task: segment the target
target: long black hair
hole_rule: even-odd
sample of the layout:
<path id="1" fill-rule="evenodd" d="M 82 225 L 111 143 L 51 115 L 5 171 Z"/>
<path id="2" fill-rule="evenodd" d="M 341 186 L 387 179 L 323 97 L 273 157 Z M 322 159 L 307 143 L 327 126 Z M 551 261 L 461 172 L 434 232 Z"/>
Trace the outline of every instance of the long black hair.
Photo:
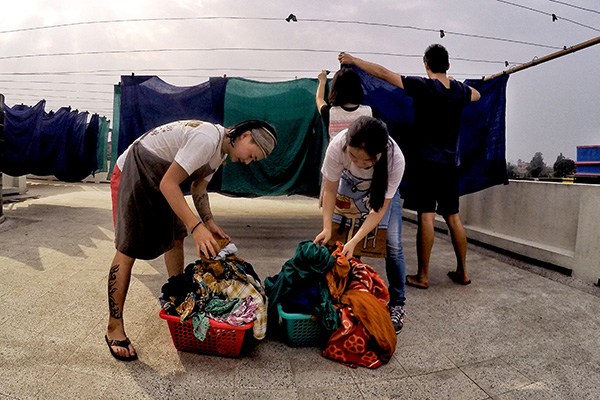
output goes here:
<path id="1" fill-rule="evenodd" d="M 346 65 L 342 65 L 341 69 L 336 72 L 331 83 L 331 89 L 328 98 L 330 106 L 341 106 L 345 104 L 361 104 L 364 98 L 364 93 L 359 75 L 350 67 Z"/>
<path id="2" fill-rule="evenodd" d="M 369 204 L 370 208 L 377 212 L 383 205 L 388 184 L 388 148 L 390 141 L 388 130 L 386 124 L 382 121 L 373 117 L 361 116 L 351 125 L 348 131 L 346 147 L 349 146 L 362 149 L 374 160 L 381 154 L 380 158 L 375 163 L 373 167 L 373 175 L 371 183 Z"/>

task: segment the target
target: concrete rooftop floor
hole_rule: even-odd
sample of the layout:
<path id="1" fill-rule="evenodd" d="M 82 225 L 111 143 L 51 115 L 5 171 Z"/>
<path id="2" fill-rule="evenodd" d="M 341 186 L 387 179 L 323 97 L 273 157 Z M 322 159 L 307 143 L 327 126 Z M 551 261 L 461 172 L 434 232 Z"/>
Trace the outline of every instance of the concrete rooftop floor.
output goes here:
<path id="1" fill-rule="evenodd" d="M 27 198 L 5 198 L 4 213 L 6 220 L 0 227 L 0 400 L 13 399 L 389 399 L 600 399 L 600 289 L 469 244 L 468 264 L 473 284 L 464 288 L 452 283 L 445 275 L 454 265 L 454 256 L 448 239 L 439 233 L 433 251 L 429 290 L 407 289 L 407 319 L 392 360 L 380 369 L 350 368 L 322 357 L 318 348 L 292 348 L 274 338 L 262 341 L 241 358 L 234 359 L 179 352 L 174 348 L 166 322 L 159 318 L 158 294 L 167 277 L 162 259 L 136 262 L 125 312 L 126 329 L 139 354 L 139 361 L 129 363 L 117 362 L 110 355 L 103 338 L 107 319 L 106 277 L 114 252 L 109 186 L 104 183 L 69 184 L 30 179 Z M 239 199 L 210 194 L 215 220 L 228 232 L 239 249 L 238 255 L 253 265 L 262 279 L 277 273 L 301 240 L 314 238 L 321 226 L 317 200 L 296 196 L 276 198 Z M 403 239 L 409 274 L 416 271 L 415 226 L 405 221 Z M 364 259 L 384 276 L 382 260 Z M 186 244 L 186 263 L 196 259 L 192 245 Z"/>

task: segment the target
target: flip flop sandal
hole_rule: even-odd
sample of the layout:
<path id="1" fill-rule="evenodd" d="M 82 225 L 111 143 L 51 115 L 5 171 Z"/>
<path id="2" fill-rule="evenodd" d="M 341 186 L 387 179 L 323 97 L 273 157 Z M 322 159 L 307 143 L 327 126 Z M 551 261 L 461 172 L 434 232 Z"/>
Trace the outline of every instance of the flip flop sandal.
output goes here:
<path id="1" fill-rule="evenodd" d="M 129 356 L 122 356 L 116 353 L 112 348 L 112 346 L 124 348 L 129 351 L 129 346 L 131 343 L 129 339 L 121 340 L 109 339 L 107 335 L 105 335 L 105 339 L 110 351 L 111 355 L 116 359 L 120 361 L 133 361 L 138 359 L 137 353 Z"/>

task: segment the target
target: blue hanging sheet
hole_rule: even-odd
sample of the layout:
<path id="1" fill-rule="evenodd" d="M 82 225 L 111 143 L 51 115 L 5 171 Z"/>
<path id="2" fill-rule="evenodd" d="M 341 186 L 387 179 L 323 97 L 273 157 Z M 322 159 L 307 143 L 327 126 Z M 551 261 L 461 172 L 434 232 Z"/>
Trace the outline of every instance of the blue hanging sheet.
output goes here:
<path id="1" fill-rule="evenodd" d="M 476 80 L 465 80 L 466 84 L 478 90 L 481 94 L 481 99 L 469 105 L 464 109 L 459 137 L 460 175 L 460 184 L 459 193 L 462 195 L 476 192 L 495 185 L 508 184 L 508 178 L 506 168 L 506 143 L 505 139 L 506 125 L 506 89 L 509 75 L 503 75 L 488 81 Z"/>
<path id="2" fill-rule="evenodd" d="M 89 124 L 86 123 L 88 112 L 82 113 L 72 110 L 68 107 L 64 107 L 55 112 L 46 113 L 44 109 L 46 101 L 42 100 L 34 106 L 18 105 L 11 107 L 5 107 L 4 147 L 2 157 L 2 172 L 15 176 L 30 174 L 45 176 L 53 175 L 62 180 L 69 181 L 79 181 L 96 171 L 97 166 L 96 153 L 98 129 L 98 117 L 95 113 Z"/>
<path id="3" fill-rule="evenodd" d="M 31 172 L 32 162 L 39 157 L 39 144 L 42 122 L 44 115 L 44 111 L 45 101 L 42 100 L 32 107 L 21 105 L 17 105 L 11 108 L 4 104 L 5 118 L 3 152 L 0 158 L 2 172 L 14 176 L 21 176 Z"/>
<path id="4" fill-rule="evenodd" d="M 85 112 L 81 113 L 76 113 L 70 120 L 71 123 L 64 135 L 65 151 L 59 152 L 58 155 L 54 174 L 59 180 L 67 182 L 77 182 L 96 172 L 97 168 L 97 160 L 96 151 L 98 142 L 99 118 L 98 114 L 93 114 L 90 119 L 90 122 L 86 124 L 88 113 Z"/>
<path id="5" fill-rule="evenodd" d="M 118 156 L 122 153 L 132 142 L 148 130 L 160 125 L 177 120 L 196 119 L 219 124 L 223 124 L 223 107 L 226 78 L 211 78 L 206 82 L 195 86 L 185 87 L 172 86 L 155 76 L 121 76 L 120 119 L 118 141 Z"/>
<path id="6" fill-rule="evenodd" d="M 482 96 L 480 100 L 465 107 L 459 133 L 460 181 L 459 193 L 462 195 L 476 192 L 495 185 L 508 183 L 506 171 L 505 148 L 505 119 L 507 74 L 489 81 L 469 80 L 464 82 L 479 91 Z M 360 76 L 366 94 L 364 103 L 372 107 L 374 116 L 383 120 L 388 126 L 391 135 L 401 148 L 406 158 L 406 173 L 401 185 L 401 191 L 404 193 L 410 189 L 410 179 L 411 157 L 415 153 L 413 139 L 418 133 L 414 131 L 412 99 L 405 94 L 404 90 L 372 76 L 357 67 L 353 67 Z"/>

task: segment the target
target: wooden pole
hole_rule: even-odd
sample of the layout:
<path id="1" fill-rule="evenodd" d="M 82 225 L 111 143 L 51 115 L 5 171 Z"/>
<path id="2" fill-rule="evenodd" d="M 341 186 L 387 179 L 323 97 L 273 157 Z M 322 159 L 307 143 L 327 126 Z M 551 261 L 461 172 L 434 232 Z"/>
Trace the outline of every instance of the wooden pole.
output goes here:
<path id="1" fill-rule="evenodd" d="M 527 63 L 521 64 L 509 69 L 484 78 L 483 80 L 485 81 L 493 79 L 499 76 L 510 74 L 517 72 L 554 59 L 574 52 L 600 43 L 600 36 L 595 38 L 570 47 L 566 47 L 562 50 L 559 51 L 540 58 L 537 58 Z"/>

